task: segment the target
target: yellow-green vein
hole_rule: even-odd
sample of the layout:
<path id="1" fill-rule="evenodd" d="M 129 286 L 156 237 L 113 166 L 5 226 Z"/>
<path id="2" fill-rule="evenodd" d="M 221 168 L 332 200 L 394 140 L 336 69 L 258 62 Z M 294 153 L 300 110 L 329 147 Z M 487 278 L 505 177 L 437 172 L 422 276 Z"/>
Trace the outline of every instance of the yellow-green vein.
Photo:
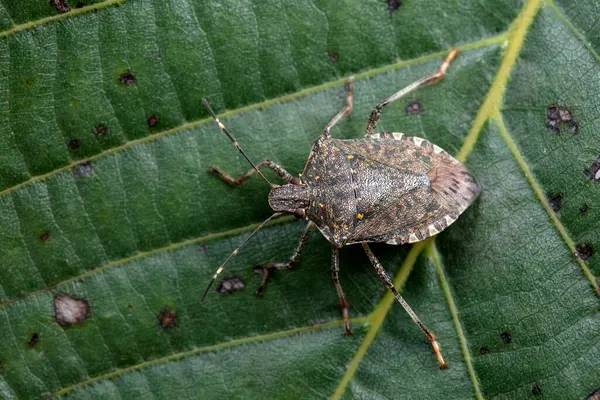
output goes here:
<path id="1" fill-rule="evenodd" d="M 74 8 L 67 12 L 43 18 L 34 21 L 30 21 L 22 24 L 15 25 L 11 28 L 0 32 L 0 37 L 6 37 L 16 33 L 41 26 L 53 22 L 65 19 L 74 16 L 102 9 L 109 6 L 113 6 L 123 4 L 125 0 L 106 0 L 106 1 L 89 5 L 79 8 Z"/>
<path id="2" fill-rule="evenodd" d="M 369 329 L 357 352 L 349 364 L 343 377 L 331 398 L 332 400 L 341 399 L 341 398 L 354 375 L 360 362 L 365 355 L 370 345 L 373 341 L 381 328 L 387 314 L 389 310 L 395 302 L 395 298 L 391 292 L 387 292 L 374 311 L 368 318 L 370 325 Z M 421 242 L 417 243 L 412 247 L 393 282 L 395 287 L 400 290 L 408 278 L 418 257 L 425 248 L 432 240 L 431 238 Z"/>
<path id="3" fill-rule="evenodd" d="M 526 5 L 513 24 L 509 34 L 507 47 L 501 64 L 492 83 L 491 87 L 482 104 L 462 147 L 455 157 L 459 160 L 464 162 L 468 156 L 472 151 L 474 146 L 485 123 L 488 119 L 493 111 L 500 108 L 508 79 L 522 47 L 525 36 L 534 17 L 541 4 L 541 0 L 531 0 Z"/>
<path id="4" fill-rule="evenodd" d="M 466 338 L 458 314 L 458 310 L 454 301 L 454 297 L 451 291 L 443 266 L 440 256 L 434 241 L 428 248 L 428 254 L 430 258 L 435 266 L 441 286 L 444 292 L 448 305 L 461 347 L 467 370 L 472 383 L 476 399 L 483 400 L 484 398 L 479 386 L 479 384 L 471 359 L 471 355 L 469 351 Z"/>
<path id="5" fill-rule="evenodd" d="M 583 44 L 588 50 L 596 59 L 596 60 L 600 61 L 600 54 L 591 46 L 589 42 L 586 38 L 572 23 L 561 11 L 555 4 L 553 0 L 546 0 L 546 4 L 554 11 L 557 16 L 572 32 Z"/>
<path id="6" fill-rule="evenodd" d="M 56 283 L 52 285 L 29 292 L 21 296 L 6 300 L 0 303 L 0 309 L 28 297 L 53 290 L 61 286 L 84 279 L 112 268 L 161 253 L 175 250 L 185 246 L 199 244 L 244 233 L 255 229 L 261 223 L 256 223 L 250 225 L 221 232 L 209 234 L 195 238 L 169 244 L 170 245 L 146 251 L 139 252 L 131 256 L 109 262 L 103 265 L 89 270 L 84 273 Z M 269 222 L 266 226 L 271 226 L 296 220 L 296 218 L 290 215 Z"/>
<path id="7" fill-rule="evenodd" d="M 501 104 L 507 82 L 524 42 L 525 36 L 543 0 L 530 0 L 520 12 L 506 37 L 508 43 L 504 57 L 490 88 L 478 112 L 471 128 L 461 148 L 455 157 L 464 162 L 472 151 L 485 123 L 490 117 L 493 110 L 497 110 Z M 370 319 L 372 323 L 366 336 L 357 353 L 349 365 L 343 378 L 333 395 L 331 399 L 340 399 L 358 368 L 358 365 L 366 353 L 371 343 L 375 338 L 393 301 L 393 297 L 389 293 L 377 306 Z M 415 244 L 409 253 L 394 282 L 395 286 L 399 290 L 410 272 L 418 256 L 425 247 L 433 243 L 433 237 L 423 242 Z M 464 338 L 462 330 L 457 332 L 461 342 Z M 451 310 L 452 305 L 448 304 Z M 473 376 L 476 381 L 473 369 Z"/>
<path id="8" fill-rule="evenodd" d="M 133 365 L 124 368 L 120 368 L 105 374 L 90 378 L 49 394 L 43 397 L 56 397 L 64 395 L 78 388 L 87 386 L 96 382 L 113 378 L 122 374 L 159 364 L 178 360 L 187 357 L 203 353 L 231 348 L 237 346 L 274 340 L 281 338 L 303 333 L 314 332 L 334 327 L 342 326 L 344 322 L 340 319 L 326 323 L 313 325 L 308 327 L 295 328 L 293 329 L 237 339 L 208 346 L 201 347 L 173 354 L 152 360 L 146 361 Z M 353 324 L 358 325 L 368 322 L 366 317 L 350 319 Z"/>
<path id="9" fill-rule="evenodd" d="M 106 156 L 124 151 L 138 144 L 148 142 L 186 130 L 192 129 L 207 123 L 213 123 L 212 117 L 188 122 L 174 128 L 153 134 L 135 140 L 129 141 L 122 145 L 114 147 L 87 158 L 78 160 L 44 174 L 34 176 L 29 179 L 18 184 L 0 191 L 0 196 L 8 194 L 31 183 L 42 181 L 58 173 L 70 170 L 78 164 L 95 161 Z M 237 115 L 269 107 L 275 104 L 291 101 L 337 86 L 343 86 L 348 78 L 341 78 L 293 93 L 218 114 L 221 120 Z M 425 62 L 445 56 L 447 52 L 439 52 L 408 60 L 401 61 L 378 68 L 374 68 L 355 75 L 354 80 L 366 79 L 370 77 L 390 71 Z M 500 35 L 463 45 L 458 50 L 465 51 L 503 43 L 507 37 L 506 33 Z"/>
<path id="10" fill-rule="evenodd" d="M 552 209 L 544 192 L 537 181 L 507 129 L 500 112 L 496 111 L 492 116 L 493 120 L 496 124 L 501 135 L 512 153 L 541 204 L 548 214 L 559 233 L 570 250 L 573 255 L 577 252 L 573 241 L 570 237 L 565 227 L 560 221 Z M 600 289 L 593 274 L 585 262 L 578 257 L 575 258 L 579 264 L 584 275 L 589 281 L 596 293 L 600 296 Z"/>

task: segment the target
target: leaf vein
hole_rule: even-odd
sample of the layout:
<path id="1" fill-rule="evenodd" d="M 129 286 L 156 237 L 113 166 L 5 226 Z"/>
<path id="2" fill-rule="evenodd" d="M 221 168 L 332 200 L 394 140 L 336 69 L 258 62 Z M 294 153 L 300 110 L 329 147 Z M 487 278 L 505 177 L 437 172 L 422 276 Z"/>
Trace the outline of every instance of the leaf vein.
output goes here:
<path id="1" fill-rule="evenodd" d="M 60 14 L 51 16 L 28 22 L 22 24 L 14 25 L 13 28 L 0 32 L 0 38 L 9 36 L 19 32 L 31 29 L 53 22 L 62 20 L 71 17 L 102 9 L 109 6 L 115 6 L 123 4 L 126 0 L 106 0 L 106 1 L 78 8 L 74 8 L 67 12 Z"/>
<path id="2" fill-rule="evenodd" d="M 97 382 L 114 378 L 126 373 L 155 365 L 179 360 L 187 357 L 209 352 L 214 351 L 228 349 L 233 347 L 255 343 L 265 342 L 287 337 L 294 335 L 319 331 L 334 327 L 343 326 L 343 320 L 334 320 L 326 323 L 280 331 L 273 332 L 265 334 L 242 338 L 201 347 L 172 354 L 152 360 L 142 362 L 115 370 L 77 383 L 46 395 L 48 397 L 56 397 L 64 395 L 78 388 L 84 387 Z M 363 324 L 368 322 L 368 318 L 362 317 L 350 319 L 352 323 L 358 325 Z"/>
<path id="3" fill-rule="evenodd" d="M 533 190 L 536 196 L 547 213 L 560 235 L 572 254 L 576 254 L 577 251 L 574 243 L 566 229 L 553 211 L 543 191 L 526 162 L 516 144 L 505 126 L 501 113 L 496 110 L 492 118 L 496 124 L 500 133 L 520 167 L 522 171 Z M 600 288 L 596 282 L 596 279 L 586 263 L 578 257 L 575 257 L 584 275 L 588 280 L 592 286 L 596 294 L 600 296 Z"/>
<path id="4" fill-rule="evenodd" d="M 36 175 L 25 181 L 0 191 L 0 196 L 6 195 L 32 183 L 40 181 L 57 174 L 71 169 L 81 163 L 92 162 L 112 154 L 116 154 L 142 143 L 151 142 L 182 131 L 190 130 L 202 125 L 213 122 L 213 118 L 205 118 L 197 120 L 190 121 L 170 129 L 127 142 L 125 144 L 108 149 L 87 158 L 77 160 L 69 164 L 40 175 Z M 221 120 L 237 115 L 268 107 L 272 105 L 295 100 L 337 86 L 343 86 L 348 78 L 340 78 L 315 86 L 304 89 L 299 91 L 252 104 L 218 114 Z M 355 75 L 355 80 L 366 79 L 390 71 L 436 59 L 446 55 L 448 51 L 443 51 L 407 60 L 400 61 L 380 67 L 371 69 Z M 507 37 L 506 32 L 496 36 L 467 44 L 457 47 L 462 51 L 476 49 L 498 44 L 504 42 Z"/>

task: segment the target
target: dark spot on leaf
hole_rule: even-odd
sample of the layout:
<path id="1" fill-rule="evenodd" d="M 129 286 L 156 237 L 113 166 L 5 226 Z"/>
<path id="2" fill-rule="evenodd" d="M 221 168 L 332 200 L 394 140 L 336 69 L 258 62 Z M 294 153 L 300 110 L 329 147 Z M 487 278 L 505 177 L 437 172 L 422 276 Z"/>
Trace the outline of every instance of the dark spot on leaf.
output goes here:
<path id="1" fill-rule="evenodd" d="M 65 0 L 51 0 L 50 3 L 51 6 L 58 11 L 58 12 L 63 13 L 70 11 L 70 7 L 69 6 Z"/>
<path id="2" fill-rule="evenodd" d="M 578 123 L 574 120 L 572 114 L 566 107 L 557 105 L 552 105 L 547 108 L 547 125 L 553 132 L 558 133 L 565 131 L 569 133 L 574 134 L 578 133 L 579 127 Z"/>
<path id="3" fill-rule="evenodd" d="M 203 244 L 202 244 L 199 246 L 202 252 L 206 254 L 208 250 L 208 249 L 207 245 Z"/>
<path id="4" fill-rule="evenodd" d="M 593 391 L 594 392 L 589 393 L 587 397 L 586 396 L 586 400 L 600 400 L 600 388 L 598 388 Z M 0 372 L 1 374 L 1 370 Z"/>
<path id="5" fill-rule="evenodd" d="M 419 101 L 413 101 L 407 105 L 406 110 L 407 114 L 412 115 L 420 115 L 421 109 L 421 105 Z"/>
<path id="6" fill-rule="evenodd" d="M 589 205 L 585 204 L 583 205 L 578 209 L 579 213 L 583 215 L 587 215 L 588 210 L 588 206 Z"/>
<path id="7" fill-rule="evenodd" d="M 489 348 L 485 346 L 480 348 L 480 353 L 481 355 L 485 355 L 489 354 Z"/>
<path id="8" fill-rule="evenodd" d="M 94 169 L 93 165 L 91 161 L 87 161 L 76 165 L 73 169 L 73 175 L 76 179 L 77 178 L 85 177 L 91 174 L 94 170 Z"/>
<path id="9" fill-rule="evenodd" d="M 387 0 L 387 6 L 388 10 L 390 13 L 391 14 L 398 10 L 402 4 L 402 0 Z"/>
<path id="10" fill-rule="evenodd" d="M 329 59 L 332 64 L 335 64 L 339 59 L 340 58 L 338 54 L 334 52 L 330 51 L 328 51 L 328 53 Z"/>
<path id="11" fill-rule="evenodd" d="M 83 323 L 90 315 L 90 310 L 89 301 L 66 294 L 59 294 L 54 297 L 54 305 L 55 319 L 58 324 L 62 326 L 70 326 Z"/>
<path id="12" fill-rule="evenodd" d="M 594 252 L 593 246 L 590 244 L 581 244 L 576 246 L 576 251 L 575 256 L 584 261 L 588 260 L 593 256 Z"/>
<path id="13" fill-rule="evenodd" d="M 158 317 L 159 326 L 164 329 L 168 329 L 177 326 L 177 315 L 173 312 L 169 310 L 165 309 L 158 314 L 157 319 Z"/>
<path id="14" fill-rule="evenodd" d="M 158 117 L 156 115 L 152 115 L 148 117 L 147 122 L 148 127 L 151 128 L 155 126 L 159 123 Z"/>
<path id="15" fill-rule="evenodd" d="M 40 241 L 45 242 L 50 238 L 50 233 L 48 232 L 43 232 L 39 237 Z"/>
<path id="16" fill-rule="evenodd" d="M 30 337 L 27 343 L 27 347 L 32 348 L 33 348 L 37 345 L 39 338 L 39 334 L 36 332 L 34 332 Z"/>
<path id="17" fill-rule="evenodd" d="M 4 365 L 3 361 L 0 360 L 0 375 L 3 375 L 4 371 Z"/>
<path id="18" fill-rule="evenodd" d="M 219 285 L 216 289 L 218 293 L 232 294 L 239 290 L 243 289 L 246 286 L 239 276 L 233 276 L 226 278 L 222 279 Z"/>
<path id="19" fill-rule="evenodd" d="M 68 146 L 71 150 L 77 150 L 80 146 L 81 145 L 80 140 L 76 139 L 71 139 L 73 140 L 69 141 Z"/>
<path id="20" fill-rule="evenodd" d="M 102 124 L 100 124 L 96 126 L 93 131 L 93 134 L 98 137 L 102 137 L 109 133 L 109 128 Z"/>
<path id="21" fill-rule="evenodd" d="M 136 78 L 132 73 L 128 71 L 120 75 L 120 76 L 119 80 L 122 85 L 134 85 L 136 82 Z"/>
<path id="22" fill-rule="evenodd" d="M 537 382 L 533 384 L 532 390 L 532 394 L 536 396 L 540 396 L 542 393 L 542 391 L 538 383 Z"/>
<path id="23" fill-rule="evenodd" d="M 563 203 L 563 198 L 561 194 L 557 194 L 553 195 L 550 195 L 548 199 L 549 203 L 549 205 L 554 212 L 556 213 L 560 211 L 562 207 Z"/>
<path id="24" fill-rule="evenodd" d="M 600 182 L 600 156 L 598 156 L 595 161 L 590 167 L 585 169 L 584 171 L 589 178 L 595 182 Z"/>
<path id="25" fill-rule="evenodd" d="M 77 8 L 83 8 L 86 4 L 83 2 L 78 2 L 76 6 L 74 7 Z"/>
<path id="26" fill-rule="evenodd" d="M 31 78 L 26 78 L 28 79 L 24 79 L 23 82 L 24 85 L 27 86 L 31 85 L 33 83 L 33 79 Z"/>
<path id="27" fill-rule="evenodd" d="M 508 344 L 511 343 L 512 339 L 512 335 L 508 332 L 505 331 L 500 334 L 500 337 L 502 341 L 504 344 Z"/>

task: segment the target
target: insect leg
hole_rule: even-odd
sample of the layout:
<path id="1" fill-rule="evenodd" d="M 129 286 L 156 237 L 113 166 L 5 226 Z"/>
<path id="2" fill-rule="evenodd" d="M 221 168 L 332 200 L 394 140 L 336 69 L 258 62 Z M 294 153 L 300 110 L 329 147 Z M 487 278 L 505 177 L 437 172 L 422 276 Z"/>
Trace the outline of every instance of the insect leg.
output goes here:
<path id="1" fill-rule="evenodd" d="M 333 245 L 332 246 L 331 271 L 333 280 L 340 302 L 344 322 L 345 334 L 350 336 L 352 333 L 351 326 L 349 318 L 348 309 L 348 302 L 347 302 L 343 291 L 339 281 L 339 249 Z"/>
<path id="2" fill-rule="evenodd" d="M 315 226 L 310 220 L 305 228 L 305 229 L 292 255 L 286 263 L 272 263 L 262 267 L 255 269 L 255 273 L 261 274 L 261 285 L 256 291 L 257 295 L 261 296 L 268 280 L 270 271 L 274 270 L 291 269 L 298 261 L 301 253 L 308 239 L 311 232 Z"/>
<path id="3" fill-rule="evenodd" d="M 213 165 L 209 171 L 214 174 L 218 176 L 226 182 L 233 185 L 239 185 L 246 181 L 249 177 L 256 173 L 256 171 L 254 168 L 250 169 L 247 173 L 238 177 L 239 178 L 234 178 L 227 174 L 223 172 L 217 167 Z M 276 172 L 279 176 L 289 183 L 296 182 L 299 178 L 294 177 L 289 173 L 282 167 L 272 161 L 268 160 L 264 160 L 256 166 L 259 168 L 265 166 L 271 169 Z"/>
<path id="4" fill-rule="evenodd" d="M 440 67 L 438 71 L 430 75 L 407 86 L 396 93 L 377 104 L 371 113 L 365 131 L 365 137 L 368 137 L 375 133 L 376 125 L 381 113 L 382 108 L 386 105 L 391 103 L 416 90 L 421 87 L 437 82 L 444 76 L 451 61 L 455 58 L 459 51 L 455 48 L 450 51 L 450 52 Z"/>
<path id="5" fill-rule="evenodd" d="M 321 135 L 327 138 L 331 137 L 330 136 L 330 132 L 331 128 L 337 124 L 343 117 L 348 116 L 352 113 L 353 95 L 352 97 L 353 89 L 353 85 L 352 81 L 347 81 L 345 86 L 346 88 L 346 104 L 334 117 L 325 127 Z"/>
<path id="6" fill-rule="evenodd" d="M 442 356 L 439 344 L 436 339 L 435 334 L 425 327 L 416 314 L 395 288 L 391 280 L 379 261 L 375 256 L 368 245 L 365 243 L 361 243 L 368 257 L 372 264 L 374 269 L 382 283 L 388 287 L 388 288 L 409 315 L 413 321 L 421 330 L 425 335 L 427 339 L 431 344 L 439 362 L 440 368 L 448 368 Z"/>

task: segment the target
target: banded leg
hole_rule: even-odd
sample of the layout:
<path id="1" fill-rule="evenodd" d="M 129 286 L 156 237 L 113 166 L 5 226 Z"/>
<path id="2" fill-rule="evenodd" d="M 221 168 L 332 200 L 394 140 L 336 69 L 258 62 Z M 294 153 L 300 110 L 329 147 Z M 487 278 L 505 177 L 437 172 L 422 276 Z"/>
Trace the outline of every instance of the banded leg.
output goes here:
<path id="1" fill-rule="evenodd" d="M 331 138 L 330 132 L 331 128 L 337 124 L 343 117 L 348 116 L 352 113 L 353 95 L 352 96 L 353 89 L 353 85 L 352 81 L 347 81 L 345 85 L 346 91 L 346 105 L 341 109 L 325 127 L 321 135 L 327 138 Z"/>
<path id="2" fill-rule="evenodd" d="M 223 180 L 228 183 L 234 185 L 239 185 L 246 181 L 249 177 L 253 175 L 258 171 L 253 168 L 249 170 L 246 174 L 242 175 L 237 178 L 234 178 L 227 174 L 221 171 L 218 167 L 213 165 L 209 171 L 209 172 L 218 176 Z M 256 166 L 259 168 L 265 166 L 271 169 L 276 173 L 288 183 L 299 184 L 299 178 L 293 176 L 289 173 L 282 167 L 270 160 L 264 160 Z"/>
<path id="3" fill-rule="evenodd" d="M 255 268 L 254 272 L 261 276 L 261 285 L 256 291 L 257 295 L 261 296 L 265 288 L 271 271 L 276 270 L 291 269 L 298 261 L 301 253 L 309 237 L 309 236 L 315 225 L 309 221 L 303 233 L 300 238 L 299 242 L 287 263 L 272 263 L 261 267 Z"/>
<path id="4" fill-rule="evenodd" d="M 388 287 L 388 288 L 409 315 L 413 321 L 421 330 L 425 335 L 427 339 L 433 347 L 434 352 L 437 356 L 440 368 L 447 368 L 447 364 L 445 362 L 441 353 L 440 347 L 433 332 L 426 328 L 412 309 L 395 288 L 391 280 L 386 272 L 367 244 L 362 242 L 362 245 L 374 269 L 382 283 Z"/>
<path id="5" fill-rule="evenodd" d="M 331 270 L 332 278 L 339 298 L 344 322 L 345 334 L 350 335 L 352 334 L 351 325 L 349 318 L 348 307 L 348 303 L 346 299 L 342 288 L 339 281 L 339 249 L 332 245 Z"/>
<path id="6" fill-rule="evenodd" d="M 377 104 L 370 116 L 365 131 L 365 137 L 368 137 L 375 133 L 376 125 L 381 113 L 382 108 L 387 105 L 416 90 L 421 87 L 437 82 L 444 76 L 451 61 L 455 58 L 458 53 L 458 49 L 452 49 L 442 64 L 437 72 L 430 75 L 407 86 L 391 96 Z"/>

